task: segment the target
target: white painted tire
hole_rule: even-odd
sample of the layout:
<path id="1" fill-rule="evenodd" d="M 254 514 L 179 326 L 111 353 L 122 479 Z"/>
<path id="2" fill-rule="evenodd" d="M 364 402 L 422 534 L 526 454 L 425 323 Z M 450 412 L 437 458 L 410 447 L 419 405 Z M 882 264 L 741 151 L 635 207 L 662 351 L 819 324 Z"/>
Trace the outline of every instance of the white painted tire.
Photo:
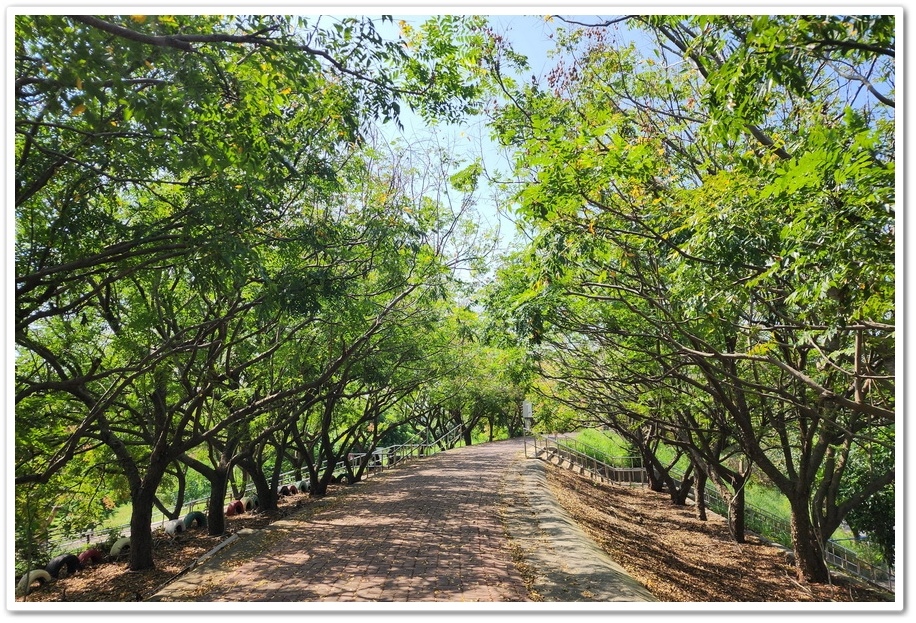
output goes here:
<path id="1" fill-rule="evenodd" d="M 165 531 L 169 536 L 174 537 L 181 534 L 185 531 L 185 526 L 183 520 L 177 519 L 165 523 L 164 528 Z"/>
<path id="2" fill-rule="evenodd" d="M 31 591 L 31 585 L 37 581 L 41 585 L 48 583 L 54 580 L 49 573 L 43 569 L 35 569 L 23 575 L 18 584 L 16 590 L 16 596 L 27 596 Z"/>
<path id="3" fill-rule="evenodd" d="M 130 537 L 123 537 L 114 543 L 111 549 L 110 553 L 110 557 L 115 558 L 119 556 L 124 552 L 128 551 L 130 547 Z"/>

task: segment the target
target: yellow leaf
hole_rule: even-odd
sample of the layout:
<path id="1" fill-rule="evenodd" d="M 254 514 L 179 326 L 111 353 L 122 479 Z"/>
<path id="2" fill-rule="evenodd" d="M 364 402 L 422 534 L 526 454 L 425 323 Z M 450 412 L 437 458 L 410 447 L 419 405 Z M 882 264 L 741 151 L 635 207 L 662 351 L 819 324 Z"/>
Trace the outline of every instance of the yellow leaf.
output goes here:
<path id="1" fill-rule="evenodd" d="M 72 110 L 72 114 L 75 115 L 79 115 L 83 113 L 87 108 L 85 104 L 79 104 Z"/>
<path id="2" fill-rule="evenodd" d="M 77 77 L 76 82 L 76 88 L 78 89 L 82 89 L 83 82 L 81 78 L 79 77 Z"/>
<path id="3" fill-rule="evenodd" d="M 146 16 L 144 15 L 131 15 L 130 18 L 133 22 L 140 24 L 140 23 L 144 23 L 146 20 Z"/>
<path id="4" fill-rule="evenodd" d="M 289 94 L 293 90 L 289 87 L 286 87 L 280 91 L 280 94 L 285 95 Z"/>
<path id="5" fill-rule="evenodd" d="M 152 69 L 153 67 L 153 65 L 147 58 L 144 62 L 147 68 Z"/>
<path id="6" fill-rule="evenodd" d="M 775 346 L 773 342 L 765 342 L 763 343 L 758 343 L 754 345 L 748 350 L 747 354 L 751 356 L 763 356 L 769 353 L 773 348 Z"/>

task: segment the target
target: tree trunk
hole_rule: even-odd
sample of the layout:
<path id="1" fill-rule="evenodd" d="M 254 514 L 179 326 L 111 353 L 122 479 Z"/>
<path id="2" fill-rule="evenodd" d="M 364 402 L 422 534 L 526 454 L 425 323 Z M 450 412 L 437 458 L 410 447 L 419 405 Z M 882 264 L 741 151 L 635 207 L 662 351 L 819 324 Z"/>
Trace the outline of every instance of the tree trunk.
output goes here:
<path id="1" fill-rule="evenodd" d="M 179 458 L 190 468 L 204 476 L 210 485 L 210 492 L 208 497 L 207 516 L 207 527 L 209 536 L 221 536 L 226 530 L 225 517 L 225 501 L 232 467 L 228 457 L 229 452 L 224 450 L 217 465 L 209 465 L 186 455 Z"/>
<path id="2" fill-rule="evenodd" d="M 266 477 L 255 460 L 249 455 L 239 460 L 238 463 L 248 474 L 251 480 L 254 484 L 260 510 L 275 510 L 277 507 L 277 496 L 276 489 L 271 487 Z"/>
<path id="3" fill-rule="evenodd" d="M 800 496 L 791 496 L 789 500 L 791 508 L 791 527 L 796 569 L 799 580 L 815 583 L 826 583 L 830 582 L 830 576 L 817 535 L 808 513 L 808 500 Z"/>
<path id="4" fill-rule="evenodd" d="M 238 482 L 232 477 L 232 473 L 230 469 L 230 476 L 229 483 L 232 490 L 232 497 L 237 500 L 241 497 L 247 486 L 248 476 L 246 470 L 240 469 L 242 476 L 241 482 Z"/>
<path id="5" fill-rule="evenodd" d="M 461 416 L 461 411 L 455 408 L 451 413 L 453 421 L 460 427 L 460 434 L 466 446 L 472 445 L 472 434 L 471 427 L 467 424 L 465 424 Z"/>
<path id="6" fill-rule="evenodd" d="M 173 520 L 180 518 L 182 514 L 183 507 L 185 503 L 186 477 L 185 473 L 180 466 L 177 466 L 175 473 L 178 484 L 178 489 L 173 508 L 167 508 L 163 502 L 155 495 L 154 502 L 155 508 L 159 509 L 166 518 Z"/>
<path id="7" fill-rule="evenodd" d="M 337 460 L 330 437 L 327 431 L 323 430 L 321 435 L 317 463 L 315 467 L 315 471 L 316 479 L 312 482 L 312 486 L 310 492 L 310 497 L 320 497 L 326 495 L 328 486 L 332 482 L 334 470 Z M 323 458 L 325 465 L 324 471 L 321 473 L 321 462 Z"/>
<path id="8" fill-rule="evenodd" d="M 310 488 L 310 497 L 321 497 L 327 494 L 327 489 L 333 478 L 333 465 L 328 465 L 323 473 L 317 473 L 317 478 Z"/>
<path id="9" fill-rule="evenodd" d="M 655 492 L 664 492 L 667 482 L 671 487 L 672 492 L 674 487 L 669 474 L 663 468 L 652 451 L 648 446 L 639 446 L 643 464 L 646 470 L 649 489 Z"/>
<path id="10" fill-rule="evenodd" d="M 683 480 L 678 484 L 674 477 L 669 477 L 671 490 L 671 498 L 673 503 L 679 506 L 685 506 L 694 482 L 692 473 L 694 470 L 692 465 L 689 465 L 683 477 Z"/>
<path id="11" fill-rule="evenodd" d="M 276 458 L 274 464 L 270 477 L 269 485 L 274 493 L 274 508 L 278 508 L 279 496 L 278 490 L 281 484 L 280 479 L 283 469 L 283 460 L 288 444 L 289 435 L 288 431 L 284 431 L 279 441 L 274 444 Z"/>
<path id="12" fill-rule="evenodd" d="M 213 473 L 210 478 L 210 494 L 208 504 L 208 515 L 207 519 L 208 533 L 211 536 L 219 536 L 225 533 L 226 529 L 225 506 L 226 493 L 228 486 L 230 466 L 221 464 L 215 468 Z"/>
<path id="13" fill-rule="evenodd" d="M 152 522 L 152 516 L 155 494 L 164 471 L 151 464 L 140 485 L 131 495 L 132 511 L 131 515 L 130 530 L 129 571 L 141 571 L 155 568 L 153 555 Z"/>
<path id="14" fill-rule="evenodd" d="M 325 493 L 317 493 L 319 485 L 320 477 L 317 470 L 318 466 L 315 461 L 311 452 L 307 452 L 302 454 L 309 481 L 309 497 L 319 497 Z"/>
<path id="15" fill-rule="evenodd" d="M 746 501 L 745 488 L 743 484 L 735 487 L 735 493 L 728 502 L 728 525 L 730 533 L 736 543 L 746 543 Z"/>
<path id="16" fill-rule="evenodd" d="M 708 477 L 706 473 L 701 469 L 696 469 L 695 498 L 697 514 L 697 518 L 702 521 L 708 521 L 706 503 L 705 490 Z"/>

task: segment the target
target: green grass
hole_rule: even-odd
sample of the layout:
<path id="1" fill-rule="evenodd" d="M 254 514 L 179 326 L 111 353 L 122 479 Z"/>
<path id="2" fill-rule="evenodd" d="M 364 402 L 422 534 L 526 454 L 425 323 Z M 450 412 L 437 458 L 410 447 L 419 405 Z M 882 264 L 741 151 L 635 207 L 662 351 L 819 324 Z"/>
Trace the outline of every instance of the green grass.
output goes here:
<path id="1" fill-rule="evenodd" d="M 616 457 L 620 457 L 629 456 L 627 444 L 616 434 L 610 431 L 603 431 L 591 429 L 587 429 L 578 433 L 576 437 L 577 440 L 589 445 L 609 456 Z"/>
<path id="2" fill-rule="evenodd" d="M 791 515 L 788 500 L 775 488 L 752 482 L 747 484 L 746 495 L 747 504 L 789 522 Z M 589 445 L 609 456 L 620 457 L 629 455 L 627 444 L 614 431 L 605 431 L 594 429 L 587 429 L 579 432 L 576 436 L 577 440 Z M 657 455 L 663 464 L 669 464 L 674 458 L 675 454 L 674 450 L 662 444 L 659 448 Z M 681 457 L 676 467 L 683 471 L 689 466 L 689 460 L 685 457 Z"/>
<path id="3" fill-rule="evenodd" d="M 108 529 L 113 527 L 117 527 L 129 524 L 131 519 L 132 507 L 129 503 L 116 508 L 113 515 L 102 524 L 102 529 Z"/>
<path id="4" fill-rule="evenodd" d="M 788 523 L 791 521 L 791 509 L 787 499 L 776 487 L 754 482 L 753 477 L 746 487 L 746 504 Z M 629 454 L 627 445 L 615 432 L 593 429 L 586 429 L 577 433 L 576 439 L 611 457 L 623 457 Z M 859 553 L 866 561 L 879 558 L 874 551 L 874 547 L 867 544 L 850 540 L 843 540 L 841 544 Z M 667 465 L 674 457 L 674 450 L 663 445 L 658 450 L 659 459 Z M 688 467 L 688 460 L 683 456 L 676 466 L 682 470 Z M 851 537 L 841 529 L 836 533 L 835 538 Z"/>
<path id="5" fill-rule="evenodd" d="M 791 518 L 791 509 L 787 498 L 777 489 L 773 487 L 759 484 L 750 481 L 746 486 L 746 503 L 751 506 L 758 508 L 774 516 L 782 519 L 788 522 Z"/>

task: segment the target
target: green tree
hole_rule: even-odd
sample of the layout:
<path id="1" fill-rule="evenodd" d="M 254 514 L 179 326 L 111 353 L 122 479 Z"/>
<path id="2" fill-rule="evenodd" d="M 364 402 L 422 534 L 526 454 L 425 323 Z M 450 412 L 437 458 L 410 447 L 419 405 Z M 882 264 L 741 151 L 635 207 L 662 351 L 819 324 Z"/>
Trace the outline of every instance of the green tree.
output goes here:
<path id="1" fill-rule="evenodd" d="M 618 318 L 626 334 L 640 330 L 670 353 L 670 367 L 725 416 L 720 432 L 734 435 L 744 452 L 780 489 L 792 504 L 795 551 L 800 578 L 820 582 L 829 579 L 820 550 L 847 510 L 838 493 L 850 447 L 894 424 L 893 375 L 886 364 L 893 358 L 894 277 L 893 17 L 637 16 L 573 29 L 557 39 L 572 60 L 559 65 L 544 84 L 506 90 L 508 104 L 493 118 L 494 131 L 516 151 L 516 176 L 527 183 L 515 195 L 521 214 L 541 232 L 532 251 L 531 289 L 518 307 L 539 334 L 551 327 L 549 314 L 564 298 L 579 297 L 640 319 Z M 614 21 L 644 29 L 656 43 L 651 55 L 616 39 Z M 893 479 L 893 470 L 876 471 L 859 492 L 871 496 Z"/>
<path id="2" fill-rule="evenodd" d="M 307 380 L 255 398 L 227 414 L 212 395 L 215 391 L 246 392 L 215 370 L 243 372 L 258 360 L 226 362 L 244 334 L 239 318 L 269 300 L 287 296 L 290 305 L 325 295 L 326 280 L 318 270 L 296 279 L 261 265 L 264 249 L 290 235 L 303 235 L 297 216 L 326 203 L 338 186 L 337 176 L 373 119 L 395 118 L 404 101 L 429 115 L 456 116 L 470 107 L 477 88 L 456 82 L 475 34 L 473 19 L 433 19 L 411 55 L 401 41 L 383 41 L 371 19 L 316 20 L 278 16 L 65 16 L 17 15 L 16 20 L 16 288 L 17 404 L 17 430 L 37 430 L 36 411 L 25 407 L 28 399 L 50 396 L 79 407 L 65 411 L 53 433 L 17 457 L 17 484 L 45 483 L 81 453 L 85 438 L 103 441 L 116 456 L 133 498 L 131 569 L 152 567 L 148 516 L 164 473 L 187 451 L 233 425 L 261 415 L 309 387 Z M 227 416 L 204 430 L 199 425 L 205 414 Z M 460 33 L 463 42 L 440 46 L 448 33 Z M 441 81 L 427 81 L 433 64 L 441 68 Z M 80 332 L 97 337 L 74 348 Z M 253 326 L 255 335 L 276 320 Z"/>

